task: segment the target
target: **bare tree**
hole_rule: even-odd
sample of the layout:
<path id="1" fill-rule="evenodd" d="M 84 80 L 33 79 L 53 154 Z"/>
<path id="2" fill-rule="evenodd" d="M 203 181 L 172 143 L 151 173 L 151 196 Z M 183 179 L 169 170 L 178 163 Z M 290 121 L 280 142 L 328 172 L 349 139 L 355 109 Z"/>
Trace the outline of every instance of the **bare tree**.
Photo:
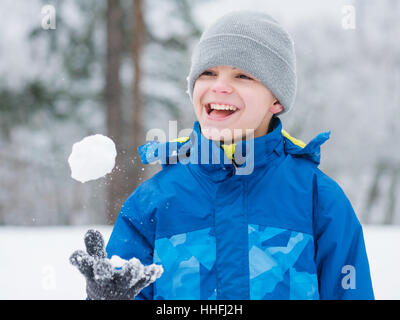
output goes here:
<path id="1" fill-rule="evenodd" d="M 120 73 L 122 45 L 122 21 L 123 11 L 119 0 L 107 0 L 107 46 L 105 90 L 105 98 L 107 110 L 107 126 L 108 136 L 113 139 L 117 149 L 117 153 L 116 164 L 113 171 L 107 178 L 108 182 L 106 213 L 112 224 L 122 205 L 121 192 L 121 183 L 122 179 L 120 154 L 121 140 L 121 84 L 119 75 Z"/>
<path id="2" fill-rule="evenodd" d="M 144 44 L 144 35 L 146 31 L 143 15 L 143 0 L 133 0 L 132 7 L 132 24 L 131 55 L 134 77 L 132 85 L 132 117 L 130 134 L 131 138 L 130 141 L 133 152 L 136 151 L 139 144 L 143 142 L 141 121 L 142 121 L 142 103 L 140 83 L 141 83 L 141 57 Z M 140 161 L 134 162 L 133 177 L 139 177 L 140 173 L 139 166 L 136 164 Z M 138 184 L 137 180 L 133 183 L 137 184 L 134 187 Z"/>

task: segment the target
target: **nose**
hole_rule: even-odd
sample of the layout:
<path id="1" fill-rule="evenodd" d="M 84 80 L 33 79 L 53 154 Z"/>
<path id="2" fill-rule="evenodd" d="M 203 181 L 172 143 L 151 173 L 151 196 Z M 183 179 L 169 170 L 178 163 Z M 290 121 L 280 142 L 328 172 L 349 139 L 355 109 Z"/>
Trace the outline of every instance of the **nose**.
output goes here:
<path id="1" fill-rule="evenodd" d="M 232 93 L 233 89 L 229 82 L 224 79 L 221 77 L 219 77 L 214 83 L 212 86 L 212 91 L 215 93 L 223 93 L 227 94 Z"/>

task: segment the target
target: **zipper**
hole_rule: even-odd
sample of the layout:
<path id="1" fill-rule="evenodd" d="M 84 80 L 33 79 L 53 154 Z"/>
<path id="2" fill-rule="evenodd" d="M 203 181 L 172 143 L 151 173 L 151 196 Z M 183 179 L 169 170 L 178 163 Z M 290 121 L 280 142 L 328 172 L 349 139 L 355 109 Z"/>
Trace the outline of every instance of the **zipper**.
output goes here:
<path id="1" fill-rule="evenodd" d="M 235 169 L 235 174 L 236 176 L 236 172 L 238 167 L 234 159 L 232 159 L 232 163 Z"/>

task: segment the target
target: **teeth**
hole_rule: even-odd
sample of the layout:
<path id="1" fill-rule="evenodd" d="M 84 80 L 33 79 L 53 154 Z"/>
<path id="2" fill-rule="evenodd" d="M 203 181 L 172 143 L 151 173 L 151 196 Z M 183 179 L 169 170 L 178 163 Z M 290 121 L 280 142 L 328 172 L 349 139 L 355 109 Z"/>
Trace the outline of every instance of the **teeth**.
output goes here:
<path id="1" fill-rule="evenodd" d="M 212 104 L 210 104 L 211 109 L 220 110 L 231 110 L 236 111 L 237 109 L 236 107 L 228 105 Z"/>

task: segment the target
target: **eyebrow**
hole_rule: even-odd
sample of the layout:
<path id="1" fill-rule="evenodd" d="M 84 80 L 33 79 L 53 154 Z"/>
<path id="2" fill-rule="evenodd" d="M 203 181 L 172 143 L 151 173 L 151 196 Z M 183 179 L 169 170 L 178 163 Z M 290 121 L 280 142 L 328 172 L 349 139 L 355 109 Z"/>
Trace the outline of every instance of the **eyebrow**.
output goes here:
<path id="1" fill-rule="evenodd" d="M 231 66 L 232 70 L 240 70 L 238 68 L 234 67 Z M 241 70 L 242 71 L 245 73 L 246 73 L 250 75 L 251 74 L 245 71 Z M 207 70 L 210 70 L 214 68 L 215 68 L 217 67 L 213 67 Z"/>
<path id="2" fill-rule="evenodd" d="M 232 67 L 232 66 L 230 67 L 234 70 L 238 70 L 237 69 L 236 67 Z M 209 69 L 217 68 L 217 66 L 216 67 L 212 67 Z"/>

